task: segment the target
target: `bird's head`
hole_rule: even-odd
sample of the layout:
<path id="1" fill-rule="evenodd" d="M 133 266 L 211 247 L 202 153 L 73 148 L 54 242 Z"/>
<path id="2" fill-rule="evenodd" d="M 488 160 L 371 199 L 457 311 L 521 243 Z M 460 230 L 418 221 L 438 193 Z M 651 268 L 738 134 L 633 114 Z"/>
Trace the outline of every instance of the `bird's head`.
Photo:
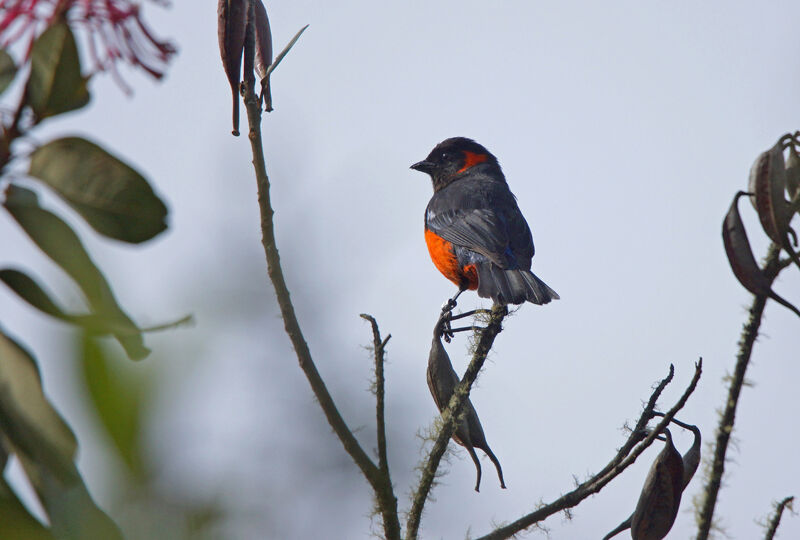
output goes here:
<path id="1" fill-rule="evenodd" d="M 434 186 L 434 190 L 438 190 L 452 182 L 465 176 L 477 167 L 488 169 L 495 169 L 500 172 L 500 168 L 497 160 L 485 147 L 470 139 L 462 137 L 453 137 L 445 140 L 438 144 L 423 161 L 413 164 L 411 168 L 430 175 Z M 497 177 L 502 178 L 501 173 Z"/>

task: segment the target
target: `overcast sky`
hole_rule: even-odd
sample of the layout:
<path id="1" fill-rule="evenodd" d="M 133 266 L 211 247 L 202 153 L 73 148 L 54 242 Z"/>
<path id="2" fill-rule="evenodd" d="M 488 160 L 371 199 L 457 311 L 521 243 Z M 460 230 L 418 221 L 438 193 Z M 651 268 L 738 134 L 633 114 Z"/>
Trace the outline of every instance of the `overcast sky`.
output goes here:
<path id="1" fill-rule="evenodd" d="M 357 315 L 370 312 L 391 337 L 386 374 L 390 462 L 401 508 L 407 509 L 421 445 L 417 432 L 430 426 L 436 411 L 424 381 L 432 324 L 454 287 L 431 265 L 423 239 L 423 211 L 432 193 L 429 178 L 408 168 L 445 137 L 473 137 L 497 156 L 534 234 L 534 271 L 562 296 L 545 307 L 527 304 L 508 320 L 472 395 L 489 442 L 502 464 L 509 489 L 501 491 L 487 459 L 481 494 L 473 492 L 474 470 L 466 451 L 457 452 L 423 519 L 423 537 L 448 539 L 487 533 L 492 523 L 510 521 L 573 488 L 573 474 L 582 479 L 604 466 L 624 440 L 623 423 L 636 419 L 654 384 L 675 364 L 675 381 L 660 400 L 666 410 L 684 390 L 699 356 L 704 358 L 704 377 L 679 419 L 697 424 L 711 441 L 751 295 L 732 277 L 720 238 L 721 221 L 735 191 L 745 188 L 751 162 L 785 132 L 800 129 L 800 6 L 795 2 L 318 2 L 267 2 L 277 51 L 306 23 L 311 26 L 273 76 L 274 111 L 262 123 L 280 253 L 297 312 L 316 361 L 347 421 L 367 449 L 375 448 L 368 327 Z M 248 140 L 230 136 L 230 95 L 217 50 L 215 2 L 178 2 L 168 11 L 147 3 L 144 12 L 159 35 L 172 37 L 181 49 L 162 84 L 123 70 L 135 93 L 127 98 L 107 75 L 93 79 L 91 108 L 50 123 L 47 134 L 79 133 L 99 141 L 146 173 L 170 207 L 170 230 L 141 248 L 124 247 L 77 226 L 129 312 L 145 326 L 193 312 L 197 325 L 149 337 L 153 363 L 163 364 L 163 412 L 152 435 L 152 451 L 164 464 L 164 482 L 201 496 L 220 492 L 249 514 L 239 538 L 368 538 L 370 491 L 330 431 L 294 359 L 266 273 Z M 732 451 L 716 517 L 733 539 L 761 537 L 756 520 L 769 512 L 773 500 L 800 493 L 796 382 L 799 376 L 800 319 L 770 301 L 741 399 Z M 55 356 L 70 334 L 0 289 L 0 321 L 38 354 L 47 391 L 83 441 L 80 466 L 100 500 L 108 488 L 102 442 L 83 413 L 69 368 Z M 632 512 L 647 471 L 660 446 L 659 442 L 615 482 L 577 508 L 570 523 L 557 515 L 546 521 L 553 539 L 600 538 Z M 47 280 L 66 304 L 80 306 L 79 295 L 2 214 L 0 263 L 26 266 Z M 689 486 L 670 539 L 694 535 L 691 501 L 704 483 L 699 474 Z M 774 286 L 780 295 L 800 303 L 800 272 L 789 267 Z M 768 244 L 749 204 L 739 203 L 758 258 Z M 467 343 L 462 336 L 447 348 L 459 374 L 467 363 Z M 779 537 L 800 538 L 800 519 L 786 515 Z M 464 310 L 488 303 L 467 292 L 458 302 Z M 676 446 L 685 452 L 692 438 L 675 428 Z"/>

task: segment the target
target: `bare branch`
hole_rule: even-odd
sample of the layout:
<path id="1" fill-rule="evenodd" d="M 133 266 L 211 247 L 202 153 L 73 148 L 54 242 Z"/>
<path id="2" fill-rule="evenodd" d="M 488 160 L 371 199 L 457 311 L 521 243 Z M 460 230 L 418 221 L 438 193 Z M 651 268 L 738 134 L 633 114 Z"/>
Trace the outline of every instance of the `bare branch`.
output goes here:
<path id="1" fill-rule="evenodd" d="M 786 507 L 792 508 L 791 504 L 794 499 L 794 496 L 790 496 L 785 498 L 781 501 L 774 504 L 775 508 L 774 512 L 769 521 L 767 531 L 765 536 L 765 540 L 773 540 L 775 536 L 778 527 L 780 523 L 783 512 Z"/>
<path id="2" fill-rule="evenodd" d="M 477 540 L 497 540 L 509 538 L 554 514 L 572 508 L 588 497 L 598 492 L 636 460 L 656 438 L 661 431 L 668 425 L 674 415 L 683 407 L 695 388 L 702 372 L 702 358 L 696 364 L 693 378 L 681 397 L 666 414 L 660 423 L 643 438 L 644 428 L 651 417 L 658 397 L 672 377 L 673 369 L 671 365 L 669 374 L 654 391 L 629 438 L 617 454 L 602 471 L 580 485 L 575 489 L 549 504 L 543 505 L 533 512 L 505 526 L 496 529 Z M 627 449 L 633 449 L 626 457 L 623 453 Z"/>
<path id="3" fill-rule="evenodd" d="M 697 516 L 698 526 L 697 540 L 707 540 L 712 527 L 714 511 L 724 472 L 727 450 L 733 430 L 736 412 L 741 389 L 745 382 L 745 376 L 755 341 L 758 335 L 766 302 L 768 296 L 755 296 L 749 311 L 749 317 L 742 330 L 734 373 L 730 380 L 729 391 L 716 433 L 714 456 L 701 500 L 701 507 Z M 780 270 L 779 256 L 781 248 L 773 242 L 769 247 L 764 266 L 764 275 L 771 286 Z"/>
<path id="4" fill-rule="evenodd" d="M 502 330 L 502 322 L 508 312 L 506 307 L 495 305 L 492 309 L 487 326 L 478 332 L 479 338 L 470 362 L 459 384 L 455 390 L 446 409 L 441 413 L 442 423 L 432 448 L 423 467 L 418 486 L 413 496 L 411 509 L 408 514 L 406 536 L 406 540 L 415 540 L 418 536 L 422 511 L 434 480 L 436 471 L 459 421 L 459 417 L 469 396 L 470 391 L 483 365 L 496 337 Z"/>
<path id="5" fill-rule="evenodd" d="M 388 464 L 385 419 L 385 380 L 384 376 L 385 348 L 392 335 L 388 335 L 382 340 L 377 322 L 373 317 L 367 314 L 360 314 L 362 318 L 370 322 L 373 335 L 373 352 L 375 363 L 376 424 L 377 428 L 377 437 L 379 468 L 381 472 L 381 481 L 379 486 L 373 486 L 378 500 L 378 506 L 384 518 L 384 526 L 392 529 L 385 531 L 388 538 L 400 538 L 400 529 L 397 511 L 397 499 L 394 493 Z"/>
<path id="6" fill-rule="evenodd" d="M 271 205 L 269 180 L 266 169 L 261 132 L 261 116 L 260 100 L 255 88 L 255 78 L 253 74 L 253 66 L 255 45 L 254 16 L 250 16 L 248 20 L 245 48 L 245 69 L 243 91 L 248 120 L 250 140 L 258 191 L 258 200 L 261 218 L 262 240 L 268 266 L 268 274 L 275 290 L 286 332 L 291 341 L 299 363 L 328 422 L 346 450 L 374 490 L 380 503 L 386 502 L 382 494 L 392 490 L 390 481 L 368 456 L 344 421 L 314 363 L 309 348 L 299 325 L 285 280 L 275 239 L 273 219 L 274 211 Z M 399 540 L 400 530 L 395 501 L 395 511 L 384 504 L 380 504 L 386 538 Z M 254 1 L 250 0 L 248 7 L 250 15 L 254 14 Z"/>

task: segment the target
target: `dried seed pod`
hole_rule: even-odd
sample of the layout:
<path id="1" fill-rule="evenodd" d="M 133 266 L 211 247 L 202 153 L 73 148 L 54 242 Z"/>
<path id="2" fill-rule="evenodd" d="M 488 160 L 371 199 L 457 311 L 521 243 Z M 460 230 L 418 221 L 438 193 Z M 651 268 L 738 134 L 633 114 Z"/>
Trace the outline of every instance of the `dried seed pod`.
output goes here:
<path id="1" fill-rule="evenodd" d="M 241 67 L 245 38 L 247 19 L 247 0 L 218 0 L 218 37 L 220 52 L 224 69 L 231 87 L 233 103 L 233 129 L 232 134 L 239 136 L 239 90 L 241 78 Z"/>
<path id="2" fill-rule="evenodd" d="M 446 409 L 456 387 L 459 383 L 459 379 L 441 342 L 442 329 L 440 320 L 436 327 L 429 356 L 427 372 L 427 383 L 432 396 L 440 412 Z M 474 448 L 478 448 L 484 451 L 496 467 L 501 487 L 506 488 L 500 463 L 488 445 L 478 415 L 468 397 L 460 420 L 452 437 L 455 442 L 465 447 L 476 466 L 477 476 L 475 491 L 479 491 L 481 479 L 481 469 L 480 462 Z"/>
<path id="3" fill-rule="evenodd" d="M 699 466 L 701 458 L 701 447 L 702 439 L 700 429 L 696 426 L 685 423 L 675 418 L 671 418 L 671 422 L 679 426 L 692 432 L 694 436 L 693 444 L 687 452 L 682 457 L 684 472 L 683 489 L 685 489 Z M 664 416 L 664 414 L 659 412 L 653 412 L 654 416 Z"/>
<path id="4" fill-rule="evenodd" d="M 732 271 L 741 284 L 750 292 L 758 296 L 768 296 L 800 316 L 800 310 L 772 291 L 769 282 L 756 262 L 743 224 L 738 209 L 738 199 L 746 192 L 739 192 L 734 198 L 723 222 L 722 233 L 725 249 Z"/>
<path id="5" fill-rule="evenodd" d="M 660 540 L 664 538 L 671 528 L 677 515 L 680 503 L 683 486 L 683 462 L 680 454 L 673 445 L 672 438 L 669 429 L 663 431 L 666 438 L 665 446 L 659 454 L 651 467 L 647 477 L 631 521 L 631 533 L 633 540 Z"/>
<path id="6" fill-rule="evenodd" d="M 683 471 L 681 492 L 686 489 L 697 469 L 699 465 L 701 457 L 701 435 L 700 431 L 696 426 L 687 424 L 673 418 L 671 421 L 683 428 L 692 431 L 694 435 L 694 440 L 692 445 L 682 458 Z M 619 533 L 631 527 L 633 518 L 633 514 L 624 521 L 602 539 L 607 540 Z M 664 414 L 659 412 L 653 412 L 654 416 L 664 416 Z"/>
<path id="7" fill-rule="evenodd" d="M 261 81 L 261 99 L 265 102 L 265 107 L 268 112 L 272 110 L 270 85 L 268 69 L 273 60 L 273 52 L 272 39 L 270 25 L 266 10 L 261 0 L 257 0 L 255 8 L 255 24 L 256 40 L 255 63 L 255 70 Z"/>
<path id="8" fill-rule="evenodd" d="M 793 144 L 789 148 L 789 154 L 786 163 L 786 190 L 791 200 L 794 200 L 800 192 L 800 158 Z"/>
<path id="9" fill-rule="evenodd" d="M 266 10 L 261 0 L 257 0 L 255 7 L 256 55 L 255 70 L 259 77 L 263 79 L 267 75 L 267 70 L 272 63 L 273 57 L 273 52 L 272 39 L 270 25 Z"/>
<path id="10" fill-rule="evenodd" d="M 771 240 L 786 250 L 800 268 L 800 260 L 791 248 L 788 235 L 791 235 L 794 245 L 797 246 L 797 236 L 789 225 L 793 213 L 790 204 L 785 198 L 784 194 L 787 184 L 787 175 L 783 152 L 787 139 L 790 145 L 792 140 L 790 135 L 785 135 L 769 150 L 759 155 L 751 168 L 749 180 L 749 187 L 751 194 L 751 200 L 758 213 L 760 221 L 765 232 Z"/>

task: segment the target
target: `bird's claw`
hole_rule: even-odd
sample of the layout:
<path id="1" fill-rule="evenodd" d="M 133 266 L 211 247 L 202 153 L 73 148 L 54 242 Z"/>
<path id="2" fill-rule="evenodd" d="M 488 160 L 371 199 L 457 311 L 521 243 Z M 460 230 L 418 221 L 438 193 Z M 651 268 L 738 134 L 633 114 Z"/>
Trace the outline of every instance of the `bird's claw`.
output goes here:
<path id="1" fill-rule="evenodd" d="M 441 310 L 443 314 L 448 313 L 453 311 L 457 305 L 457 303 L 455 299 L 451 298 L 446 301 L 442 306 Z"/>

